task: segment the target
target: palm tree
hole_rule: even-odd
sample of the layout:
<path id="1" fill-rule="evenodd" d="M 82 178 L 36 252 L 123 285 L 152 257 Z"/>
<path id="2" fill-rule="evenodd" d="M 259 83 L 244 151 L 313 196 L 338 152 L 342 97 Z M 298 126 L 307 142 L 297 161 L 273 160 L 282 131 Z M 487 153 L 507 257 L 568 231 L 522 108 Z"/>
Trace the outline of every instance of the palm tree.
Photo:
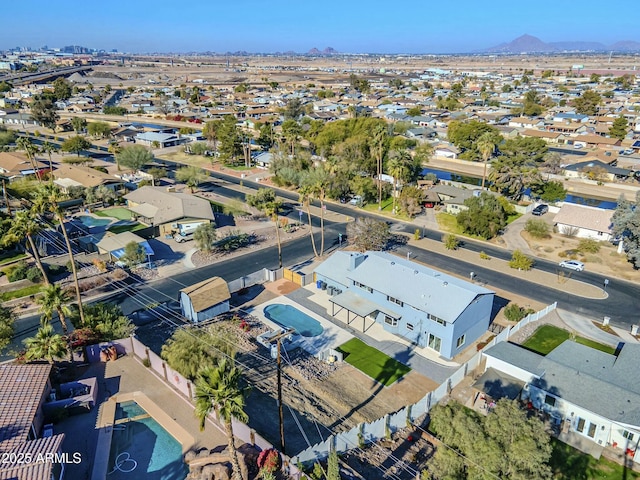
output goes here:
<path id="1" fill-rule="evenodd" d="M 232 424 L 233 417 L 242 422 L 248 421 L 248 416 L 244 410 L 246 390 L 239 386 L 242 370 L 235 366 L 231 360 L 224 358 L 214 367 L 205 367 L 198 376 L 195 383 L 195 392 L 196 402 L 195 413 L 200 422 L 200 431 L 204 430 L 207 418 L 211 411 L 215 410 L 219 418 L 223 422 L 228 438 L 228 445 L 232 466 L 232 480 L 243 480 L 236 450 Z"/>
<path id="2" fill-rule="evenodd" d="M 25 152 L 28 158 L 34 172 L 39 182 L 42 182 L 36 165 L 35 158 L 35 154 L 37 151 L 37 146 L 31 142 L 30 138 L 26 137 L 19 137 L 16 142 L 17 147 Z"/>
<path id="3" fill-rule="evenodd" d="M 122 151 L 122 148 L 118 142 L 113 143 L 109 144 L 108 148 L 108 152 L 112 154 L 113 155 L 116 162 L 117 168 L 118 171 L 122 170 L 121 169 L 119 161 L 120 160 L 119 155 Z"/>
<path id="4" fill-rule="evenodd" d="M 324 214 L 325 208 L 324 201 L 330 180 L 329 172 L 322 166 L 321 166 L 311 171 L 309 175 L 309 184 L 311 188 L 311 192 L 320 202 L 320 217 L 321 239 L 321 244 L 319 254 L 321 257 L 324 252 Z"/>
<path id="5" fill-rule="evenodd" d="M 71 299 L 70 295 L 66 290 L 62 289 L 60 285 L 50 284 L 44 290 L 42 296 L 37 299 L 37 303 L 40 304 L 43 318 L 50 322 L 54 312 L 57 312 L 64 334 L 67 335 L 68 331 L 68 326 L 65 319 L 72 314 L 72 312 L 68 305 Z"/>
<path id="6" fill-rule="evenodd" d="M 484 190 L 486 177 L 487 167 L 488 160 L 490 159 L 494 152 L 496 147 L 495 139 L 493 134 L 489 132 L 486 132 L 480 136 L 477 141 L 477 147 L 482 156 L 484 163 L 482 182 L 481 188 Z"/>
<path id="7" fill-rule="evenodd" d="M 387 165 L 388 172 L 393 178 L 393 185 L 394 189 L 393 196 L 393 206 L 392 213 L 396 214 L 397 188 L 400 180 L 406 180 L 410 174 L 410 170 L 409 166 L 411 161 L 411 156 L 407 150 L 395 150 Z"/>
<path id="8" fill-rule="evenodd" d="M 279 268 L 282 268 L 282 252 L 279 231 L 278 213 L 281 206 L 281 201 L 277 199 L 275 191 L 270 188 L 259 188 L 255 195 L 246 195 L 246 200 L 247 204 L 265 213 L 266 215 L 274 220 L 275 225 L 278 250 Z"/>
<path id="9" fill-rule="evenodd" d="M 318 252 L 316 247 L 315 240 L 313 234 L 311 213 L 310 209 L 310 205 L 312 197 L 312 189 L 310 185 L 302 185 L 299 190 L 300 199 L 299 200 L 306 208 L 308 218 L 309 228 L 309 232 L 314 253 L 315 257 L 318 257 Z"/>
<path id="10" fill-rule="evenodd" d="M 7 244 L 17 242 L 24 238 L 27 240 L 35 262 L 43 277 L 43 281 L 46 286 L 50 286 L 46 271 L 42 263 L 39 252 L 34 240 L 34 236 L 42 230 L 42 226 L 29 211 L 16 211 L 9 228 L 3 238 L 3 244 Z"/>
<path id="11" fill-rule="evenodd" d="M 387 135 L 387 130 L 385 126 L 380 125 L 373 131 L 372 146 L 371 150 L 377 163 L 377 174 L 378 196 L 378 210 L 382 210 L 381 204 L 382 194 L 382 184 L 383 162 L 385 150 L 385 146 Z"/>
<path id="12" fill-rule="evenodd" d="M 60 225 L 67 249 L 75 285 L 76 296 L 81 324 L 85 326 L 85 321 L 81 295 L 75 261 L 73 257 L 73 251 L 66 228 L 64 221 L 64 214 L 58 204 L 61 198 L 61 193 L 57 185 L 51 183 L 42 185 L 33 193 L 33 208 L 36 213 L 42 214 L 47 211 L 54 213 Z"/>
<path id="13" fill-rule="evenodd" d="M 63 336 L 54 332 L 53 327 L 49 324 L 44 324 L 39 329 L 35 336 L 24 340 L 26 349 L 25 358 L 28 361 L 40 360 L 42 359 L 47 360 L 50 364 L 54 364 L 54 358 L 62 358 L 68 351 L 67 342 Z"/>
<path id="14" fill-rule="evenodd" d="M 56 145 L 50 143 L 46 141 L 41 145 L 41 151 L 47 154 L 49 159 L 49 166 L 50 174 L 52 171 L 52 154 L 53 152 L 57 152 L 60 148 Z"/>

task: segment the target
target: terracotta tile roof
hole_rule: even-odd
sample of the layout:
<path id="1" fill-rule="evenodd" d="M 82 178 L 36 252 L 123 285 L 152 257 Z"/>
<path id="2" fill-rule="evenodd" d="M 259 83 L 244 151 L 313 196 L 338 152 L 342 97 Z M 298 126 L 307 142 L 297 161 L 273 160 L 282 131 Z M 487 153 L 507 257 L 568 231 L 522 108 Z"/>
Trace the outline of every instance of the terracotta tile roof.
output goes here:
<path id="1" fill-rule="evenodd" d="M 65 435 L 61 434 L 26 442 L 21 448 L 15 449 L 13 453 L 20 453 L 23 459 L 28 454 L 33 461 L 18 465 L 0 465 L 0 480 L 50 480 L 52 477 L 54 462 L 50 460 L 44 460 L 46 454 L 60 452 Z"/>

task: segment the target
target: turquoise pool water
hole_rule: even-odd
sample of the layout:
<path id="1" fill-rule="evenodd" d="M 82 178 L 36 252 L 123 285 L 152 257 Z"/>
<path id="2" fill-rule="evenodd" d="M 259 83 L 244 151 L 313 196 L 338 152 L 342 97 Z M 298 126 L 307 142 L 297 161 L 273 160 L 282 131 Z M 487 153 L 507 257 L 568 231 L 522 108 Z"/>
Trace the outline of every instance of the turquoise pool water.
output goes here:
<path id="1" fill-rule="evenodd" d="M 131 419 L 114 425 L 113 429 L 107 479 L 166 480 L 184 480 L 188 473 L 188 467 L 183 461 L 181 444 L 176 440 L 141 407 L 136 402 L 124 402 L 117 405 L 115 420 Z"/>
<path id="2" fill-rule="evenodd" d="M 272 304 L 264 307 L 264 313 L 267 318 L 275 322 L 283 327 L 295 328 L 296 332 L 305 337 L 314 337 L 323 333 L 323 326 L 316 320 L 292 306 L 280 304 Z"/>
<path id="3" fill-rule="evenodd" d="M 113 220 L 108 218 L 99 218 L 83 215 L 85 216 L 79 216 L 75 218 L 83 224 L 88 227 L 105 226 L 109 225 Z"/>

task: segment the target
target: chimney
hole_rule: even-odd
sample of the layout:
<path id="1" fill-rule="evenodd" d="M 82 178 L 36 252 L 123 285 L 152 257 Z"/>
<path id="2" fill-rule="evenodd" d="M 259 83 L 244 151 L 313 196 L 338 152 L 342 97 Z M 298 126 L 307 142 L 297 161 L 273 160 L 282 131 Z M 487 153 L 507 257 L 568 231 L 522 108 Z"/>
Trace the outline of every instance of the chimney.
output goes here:
<path id="1" fill-rule="evenodd" d="M 352 271 L 356 269 L 364 260 L 367 257 L 361 253 L 353 252 L 351 254 L 350 252 L 349 265 L 349 269 L 347 270 Z"/>

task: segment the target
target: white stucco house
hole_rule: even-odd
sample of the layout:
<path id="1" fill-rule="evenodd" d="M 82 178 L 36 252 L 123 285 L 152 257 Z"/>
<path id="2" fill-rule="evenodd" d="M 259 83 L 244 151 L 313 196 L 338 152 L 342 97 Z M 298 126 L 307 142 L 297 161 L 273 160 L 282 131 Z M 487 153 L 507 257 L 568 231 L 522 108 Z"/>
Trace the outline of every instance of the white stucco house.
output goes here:
<path id="1" fill-rule="evenodd" d="M 640 383 L 638 379 L 638 366 L 640 362 L 640 344 L 625 344 L 613 355 L 567 340 L 545 356 L 533 352 L 513 343 L 501 342 L 482 352 L 486 362 L 485 372 L 497 372 L 496 377 L 511 378 L 505 382 L 520 390 L 522 400 L 530 403 L 531 407 L 548 413 L 565 435 L 573 434 L 597 447 L 610 447 L 619 449 L 635 462 L 640 463 L 640 453 L 638 446 L 640 439 Z"/>
<path id="2" fill-rule="evenodd" d="M 565 234 L 570 233 L 579 238 L 589 238 L 601 241 L 609 241 L 612 236 L 612 219 L 614 210 L 610 210 L 587 206 L 569 203 L 564 203 L 559 211 L 554 218 L 554 224 L 556 225 L 558 232 Z"/>

